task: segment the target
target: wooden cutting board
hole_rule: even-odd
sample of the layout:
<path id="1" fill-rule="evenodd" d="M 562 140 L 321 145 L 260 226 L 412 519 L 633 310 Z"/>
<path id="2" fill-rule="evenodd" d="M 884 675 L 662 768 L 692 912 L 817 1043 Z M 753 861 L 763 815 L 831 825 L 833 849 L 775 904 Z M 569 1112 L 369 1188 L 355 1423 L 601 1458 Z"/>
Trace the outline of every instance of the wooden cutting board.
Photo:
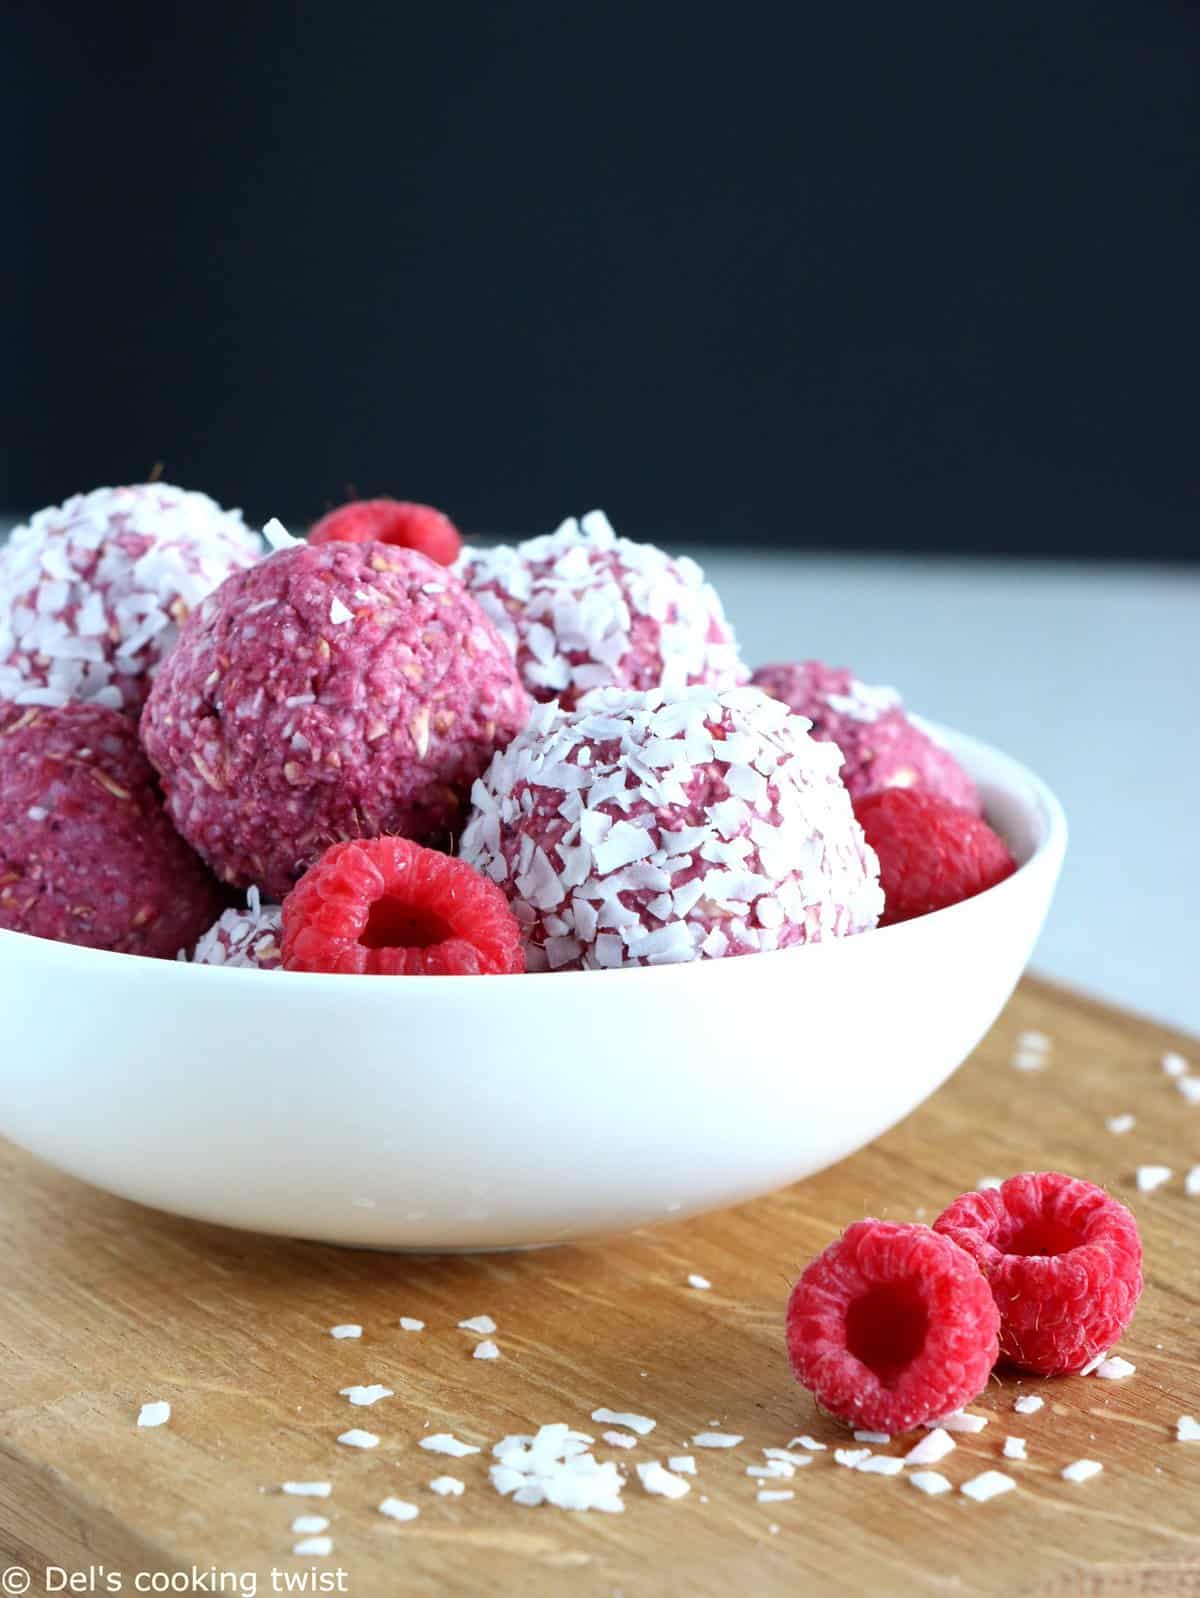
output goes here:
<path id="1" fill-rule="evenodd" d="M 0 1564 L 32 1568 L 36 1593 L 47 1565 L 91 1574 L 91 1591 L 134 1591 L 137 1572 L 171 1572 L 238 1573 L 243 1591 L 271 1592 L 302 1575 L 363 1598 L 396 1594 L 660 1595 L 1200 1593 L 1200 1445 L 1174 1441 L 1176 1418 L 1200 1413 L 1200 1197 L 1185 1197 L 1183 1174 L 1200 1160 L 1200 1115 L 1159 1067 L 1165 1049 L 1200 1059 L 1195 1041 L 1030 979 L 975 1056 L 943 1091 L 873 1148 L 814 1179 L 737 1210 L 607 1243 L 520 1255 L 436 1258 L 374 1254 L 274 1241 L 168 1218 L 92 1191 L 0 1143 Z M 833 1464 L 831 1448 L 850 1439 L 789 1380 L 781 1338 L 784 1301 L 797 1269 L 853 1218 L 931 1218 L 961 1189 L 1028 1167 L 1059 1167 L 1106 1183 L 1137 1212 L 1149 1256 L 1142 1311 L 1121 1349 L 1138 1367 L 1129 1380 L 994 1381 L 975 1407 L 990 1420 L 941 1466 L 956 1486 L 999 1460 L 1005 1435 L 1027 1438 L 1029 1462 L 1003 1462 L 1019 1489 L 989 1503 L 919 1494 L 904 1477 L 866 1476 Z M 630 1471 L 623 1515 L 573 1514 L 503 1501 L 487 1482 L 488 1447 L 501 1436 L 560 1419 L 599 1435 L 588 1415 L 599 1405 L 656 1417 L 656 1431 L 631 1451 L 599 1448 Z M 789 1482 L 794 1500 L 760 1505 L 746 1467 L 804 1431 L 831 1446 Z M 643 1493 L 633 1461 L 693 1452 L 699 1469 L 688 1498 L 675 1502 Z M 290 1521 L 303 1513 L 328 1515 L 334 1551 L 324 1560 L 293 1557 Z M 1010 1064 L 1018 1032 L 1029 1027 L 1054 1040 L 1046 1069 L 1021 1073 Z M 477 1361 L 461 1319 L 487 1313 L 497 1321 L 501 1359 Z M 418 1438 L 448 1430 L 485 1451 L 457 1461 L 420 1450 Z M 690 1436 L 714 1425 L 745 1436 L 741 1446 L 720 1452 L 690 1447 Z M 372 1408 L 352 1408 L 339 1389 L 378 1381 L 395 1393 Z M 1103 1461 L 1104 1474 L 1078 1487 L 1060 1479 L 1061 1467 L 1082 1456 Z M 327 1502 L 280 1495 L 282 1480 L 331 1480 Z M 1152 1195 L 1136 1191 L 1137 1165 L 1169 1164 L 1174 1177 Z M 168 1426 L 138 1430 L 139 1405 L 163 1398 L 174 1407 Z M 419 1504 L 420 1518 L 400 1525 L 376 1512 L 388 1495 Z M 349 1426 L 368 1427 L 383 1439 L 371 1453 L 336 1444 Z M 444 1472 L 466 1481 L 463 1497 L 438 1498 L 426 1484 Z M 1013 1413 L 1018 1391 L 1045 1395 L 1040 1414 Z M 361 1340 L 334 1341 L 330 1327 L 361 1322 Z M 1133 1112 L 1134 1130 L 1114 1136 L 1105 1118 Z M 401 1314 L 425 1321 L 423 1333 L 400 1330 Z M 709 1278 L 710 1291 L 688 1286 L 689 1272 Z"/>

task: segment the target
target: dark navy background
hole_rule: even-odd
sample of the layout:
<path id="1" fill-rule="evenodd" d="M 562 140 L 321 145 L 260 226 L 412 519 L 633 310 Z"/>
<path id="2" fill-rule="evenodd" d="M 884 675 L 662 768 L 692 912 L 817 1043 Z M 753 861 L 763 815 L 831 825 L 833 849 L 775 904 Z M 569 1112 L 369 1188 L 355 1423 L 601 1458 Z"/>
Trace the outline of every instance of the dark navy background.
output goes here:
<path id="1" fill-rule="evenodd" d="M 139 478 L 161 459 L 169 477 L 263 514 L 306 520 L 353 486 L 440 502 L 469 529 L 521 534 L 601 502 L 623 530 L 670 541 L 1174 558 L 1195 555 L 1198 539 L 1197 371 L 1200 366 L 1200 6 L 1180 0 L 998 0 L 704 8 L 654 4 L 213 4 L 11 7 L 0 71 L 4 373 L 0 386 L 0 507 L 20 512 L 96 483 Z"/>

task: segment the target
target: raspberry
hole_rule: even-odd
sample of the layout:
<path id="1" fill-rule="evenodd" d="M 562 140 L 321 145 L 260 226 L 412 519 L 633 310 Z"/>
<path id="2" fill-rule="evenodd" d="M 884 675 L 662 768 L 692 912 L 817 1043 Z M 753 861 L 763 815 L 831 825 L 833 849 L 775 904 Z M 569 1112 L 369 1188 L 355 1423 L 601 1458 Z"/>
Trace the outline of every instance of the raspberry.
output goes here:
<path id="1" fill-rule="evenodd" d="M 309 544 L 381 542 L 417 550 L 441 565 L 453 566 L 462 548 L 462 539 L 454 523 L 442 512 L 428 505 L 381 499 L 352 501 L 329 512 L 309 529 Z"/>
<path id="2" fill-rule="evenodd" d="M 1002 1357 L 1025 1370 L 1044 1375 L 1074 1372 L 1116 1342 L 1130 1323 L 1142 1289 L 1142 1247 L 1133 1214 L 1101 1188 L 1057 1172 L 1015 1175 L 996 1189 L 968 1193 L 956 1199 L 934 1224 L 938 1233 L 952 1239 L 971 1254 L 990 1283 L 1001 1318 L 1000 1343 Z"/>
<path id="3" fill-rule="evenodd" d="M 465 862 L 394 836 L 335 843 L 304 875 L 283 903 L 282 962 L 286 970 L 382 975 L 478 975 L 523 972 L 520 930 L 502 891 Z"/>
<path id="4" fill-rule="evenodd" d="M 879 926 L 905 921 L 968 899 L 1001 882 L 1016 870 L 1016 863 L 1002 839 L 983 820 L 967 810 L 936 795 L 915 789 L 888 788 L 855 801 L 854 812 L 879 860 L 886 905 Z"/>
<path id="5" fill-rule="evenodd" d="M 997 1356 L 999 1316 L 987 1283 L 967 1253 L 926 1226 L 867 1219 L 854 1224 L 806 1268 L 792 1292 L 787 1312 L 786 1333 L 792 1372 L 826 1410 L 851 1425 L 894 1434 L 961 1407 L 982 1392 Z"/>

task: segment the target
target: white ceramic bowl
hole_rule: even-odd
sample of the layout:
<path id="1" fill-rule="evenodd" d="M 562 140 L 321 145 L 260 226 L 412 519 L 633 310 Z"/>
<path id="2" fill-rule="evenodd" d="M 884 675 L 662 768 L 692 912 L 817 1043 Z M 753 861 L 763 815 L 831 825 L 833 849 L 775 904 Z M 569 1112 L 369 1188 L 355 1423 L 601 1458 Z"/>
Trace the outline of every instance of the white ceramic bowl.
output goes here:
<path id="1" fill-rule="evenodd" d="M 565 1241 L 728 1205 L 805 1177 L 856 1150 L 904 1117 L 951 1074 L 993 1023 L 1026 964 L 1052 898 L 1067 839 L 1062 810 L 1048 788 L 1014 761 L 969 738 L 940 733 L 979 781 L 988 811 L 1021 863 L 1013 877 L 976 898 L 913 922 L 847 939 L 763 955 L 645 969 L 513 977 L 375 979 L 203 967 L 97 952 L 0 931 L 0 1132 L 64 1170 L 109 1191 L 175 1213 L 236 1226 L 345 1244 L 435 1250 L 485 1249 Z"/>

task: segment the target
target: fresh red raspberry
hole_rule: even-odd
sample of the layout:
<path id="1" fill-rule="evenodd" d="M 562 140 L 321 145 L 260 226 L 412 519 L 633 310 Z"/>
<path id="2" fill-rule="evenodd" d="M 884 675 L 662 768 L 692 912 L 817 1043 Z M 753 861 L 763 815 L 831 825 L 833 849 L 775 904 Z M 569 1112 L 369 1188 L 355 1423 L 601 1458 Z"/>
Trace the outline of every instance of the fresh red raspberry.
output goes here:
<path id="1" fill-rule="evenodd" d="M 1134 1216 L 1102 1188 L 1058 1172 L 1017 1174 L 995 1189 L 964 1193 L 934 1222 L 936 1230 L 969 1251 L 990 1283 L 1001 1317 L 1000 1343 L 1002 1357 L 1028 1371 L 1046 1376 L 1077 1371 L 1097 1354 L 1107 1351 L 1129 1326 L 1142 1290 L 1142 1247 Z"/>
<path id="2" fill-rule="evenodd" d="M 381 975 L 476 975 L 518 973 L 525 969 L 519 927 L 501 890 L 465 862 L 396 836 L 335 843 L 304 875 L 284 901 L 282 915 L 282 963 L 286 970 Z"/>
<path id="3" fill-rule="evenodd" d="M 426 505 L 381 498 L 352 501 L 329 512 L 310 528 L 307 541 L 312 544 L 335 542 L 382 542 L 416 550 L 443 566 L 453 566 L 462 548 L 462 538 L 454 524 L 443 512 Z"/>
<path id="4" fill-rule="evenodd" d="M 786 1334 L 792 1372 L 826 1410 L 851 1425 L 894 1434 L 962 1407 L 984 1390 L 997 1355 L 998 1313 L 987 1283 L 968 1254 L 926 1226 L 867 1219 L 854 1224 L 806 1268 L 792 1292 L 787 1311 Z"/>
<path id="5" fill-rule="evenodd" d="M 1004 880 L 1016 870 L 1016 863 L 1002 839 L 977 815 L 932 793 L 908 788 L 886 788 L 856 801 L 853 808 L 868 840 L 878 857 L 886 905 L 879 926 L 902 922 L 963 901 Z"/>

